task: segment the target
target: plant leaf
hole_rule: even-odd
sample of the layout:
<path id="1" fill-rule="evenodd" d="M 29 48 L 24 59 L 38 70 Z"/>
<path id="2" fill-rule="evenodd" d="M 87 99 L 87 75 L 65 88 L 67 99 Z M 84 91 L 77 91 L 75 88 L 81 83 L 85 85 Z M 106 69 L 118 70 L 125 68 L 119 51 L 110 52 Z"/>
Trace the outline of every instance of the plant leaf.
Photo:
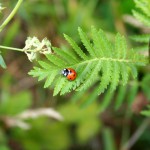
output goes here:
<path id="1" fill-rule="evenodd" d="M 124 85 L 128 84 L 129 77 L 132 75 L 135 79 L 137 76 L 137 66 L 146 65 L 148 60 L 143 56 L 139 54 L 132 49 L 128 51 L 126 40 L 122 35 L 118 33 L 115 38 L 115 42 L 111 43 L 105 34 L 102 30 L 98 30 L 94 27 L 91 28 L 92 35 L 92 39 L 89 39 L 84 31 L 80 27 L 78 30 L 81 41 L 85 47 L 84 52 L 73 39 L 67 35 L 64 35 L 69 44 L 71 45 L 73 53 L 69 54 L 66 50 L 58 48 L 54 48 L 55 53 L 46 55 L 47 61 L 39 61 L 40 67 L 33 67 L 35 68 L 28 73 L 34 77 L 38 77 L 39 80 L 46 79 L 45 88 L 50 86 L 53 82 L 54 91 L 54 95 L 57 95 L 58 93 L 63 94 L 73 91 L 73 90 L 80 91 L 86 90 L 96 83 L 99 82 L 96 90 L 99 95 L 107 90 L 112 92 L 116 89 L 119 84 Z M 72 68 L 76 71 L 77 75 L 76 79 L 73 81 L 69 81 L 65 76 L 61 75 L 62 69 L 65 68 Z M 56 79 L 59 81 L 54 81 Z"/>
<path id="2" fill-rule="evenodd" d="M 0 66 L 5 69 L 7 68 L 7 67 L 2 56 L 0 54 Z"/>

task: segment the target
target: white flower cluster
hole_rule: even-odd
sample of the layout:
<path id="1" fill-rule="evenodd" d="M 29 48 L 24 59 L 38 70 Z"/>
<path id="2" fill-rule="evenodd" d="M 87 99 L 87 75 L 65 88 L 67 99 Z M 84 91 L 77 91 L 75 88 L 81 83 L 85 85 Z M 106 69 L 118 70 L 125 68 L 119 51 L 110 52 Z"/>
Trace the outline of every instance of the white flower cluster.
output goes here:
<path id="1" fill-rule="evenodd" d="M 49 40 L 46 38 L 45 38 L 40 42 L 37 37 L 28 37 L 26 41 L 25 42 L 25 47 L 23 49 L 26 54 L 27 54 L 28 58 L 31 62 L 35 59 L 36 59 L 39 53 L 44 54 L 44 55 L 47 54 L 51 54 L 52 52 L 51 48 L 51 44 Z"/>
<path id="2" fill-rule="evenodd" d="M 3 5 L 0 3 L 0 14 L 2 10 L 6 8 L 1 6 Z"/>

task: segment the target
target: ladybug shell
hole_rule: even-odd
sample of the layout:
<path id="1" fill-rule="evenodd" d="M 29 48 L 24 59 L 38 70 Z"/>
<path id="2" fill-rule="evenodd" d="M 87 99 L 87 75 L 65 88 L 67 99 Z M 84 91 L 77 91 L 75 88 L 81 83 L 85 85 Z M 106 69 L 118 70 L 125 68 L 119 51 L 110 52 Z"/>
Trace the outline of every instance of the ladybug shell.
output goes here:
<path id="1" fill-rule="evenodd" d="M 69 71 L 67 76 L 66 76 L 68 80 L 75 80 L 77 75 L 75 70 L 71 68 L 67 68 L 68 72 Z"/>

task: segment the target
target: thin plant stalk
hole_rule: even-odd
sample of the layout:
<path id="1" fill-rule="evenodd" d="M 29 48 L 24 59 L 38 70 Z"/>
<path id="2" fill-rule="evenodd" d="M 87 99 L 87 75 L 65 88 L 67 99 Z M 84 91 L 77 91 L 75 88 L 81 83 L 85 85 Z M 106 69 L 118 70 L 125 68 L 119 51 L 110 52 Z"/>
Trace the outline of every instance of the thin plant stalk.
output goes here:
<path id="1" fill-rule="evenodd" d="M 11 47 L 4 46 L 0 45 L 0 48 L 5 49 L 7 49 L 17 51 L 23 52 L 25 50 L 22 49 Z"/>
<path id="2" fill-rule="evenodd" d="M 146 129 L 149 125 L 150 123 L 150 119 L 148 118 L 147 120 L 146 118 L 140 126 L 131 137 L 123 146 L 121 149 L 122 150 L 130 150 L 131 148 L 137 141 Z"/>
<path id="3" fill-rule="evenodd" d="M 16 5 L 10 14 L 4 21 L 0 27 L 0 33 L 4 28 L 10 21 L 14 16 L 19 8 L 21 4 L 23 1 L 24 0 L 18 0 L 17 4 Z"/>

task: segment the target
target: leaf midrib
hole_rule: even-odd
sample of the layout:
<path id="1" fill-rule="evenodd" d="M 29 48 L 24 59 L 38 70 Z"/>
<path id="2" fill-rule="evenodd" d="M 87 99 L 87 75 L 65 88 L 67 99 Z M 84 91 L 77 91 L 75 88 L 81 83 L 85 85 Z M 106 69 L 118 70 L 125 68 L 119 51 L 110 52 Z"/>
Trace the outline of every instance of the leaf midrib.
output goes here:
<path id="1" fill-rule="evenodd" d="M 107 61 L 116 62 L 129 63 L 135 63 L 133 64 L 138 63 L 144 63 L 141 61 L 142 62 L 138 61 L 138 62 L 134 60 L 130 59 L 122 59 L 112 58 L 106 57 L 108 58 L 104 57 L 100 57 L 102 58 L 95 58 L 88 60 L 82 61 L 73 65 L 67 66 L 70 67 L 86 64 L 87 62 L 87 64 L 95 61 Z"/>

